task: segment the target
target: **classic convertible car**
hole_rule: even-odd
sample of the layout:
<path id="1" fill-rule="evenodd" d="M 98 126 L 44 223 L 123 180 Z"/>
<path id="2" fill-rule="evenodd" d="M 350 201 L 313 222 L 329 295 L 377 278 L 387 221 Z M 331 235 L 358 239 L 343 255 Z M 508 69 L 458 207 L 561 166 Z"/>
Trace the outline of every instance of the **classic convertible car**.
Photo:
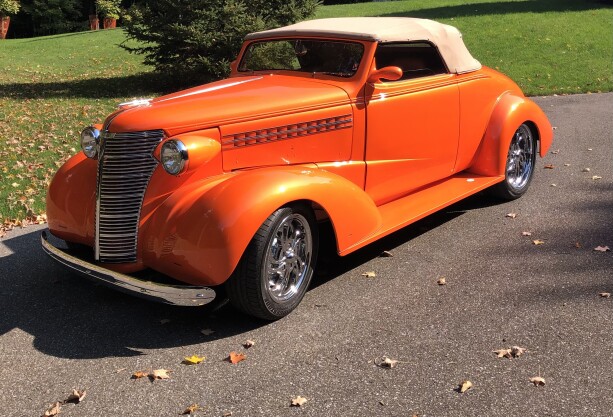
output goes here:
<path id="1" fill-rule="evenodd" d="M 265 319 L 277 319 L 291 312 L 301 302 L 316 267 L 320 222 L 331 222 L 339 255 L 346 255 L 425 216 L 486 188 L 504 199 L 516 199 L 527 191 L 534 172 L 536 154 L 545 155 L 552 142 L 552 128 L 543 112 L 509 78 L 480 64 L 468 51 L 457 28 L 431 21 L 411 18 L 335 18 L 310 21 L 247 35 L 229 78 L 162 97 L 124 103 L 102 123 L 87 127 L 81 134 L 82 151 L 62 165 L 50 185 L 47 199 L 48 231 L 43 232 L 42 245 L 51 257 L 88 277 L 127 292 L 175 305 L 202 305 L 212 301 L 221 291 L 241 311 Z"/>

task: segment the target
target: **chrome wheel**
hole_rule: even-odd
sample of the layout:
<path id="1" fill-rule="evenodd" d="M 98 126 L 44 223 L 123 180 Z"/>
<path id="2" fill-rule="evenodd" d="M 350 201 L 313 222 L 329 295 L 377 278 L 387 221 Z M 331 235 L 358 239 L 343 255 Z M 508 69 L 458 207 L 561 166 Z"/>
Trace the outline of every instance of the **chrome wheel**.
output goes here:
<path id="1" fill-rule="evenodd" d="M 293 213 L 284 217 L 273 232 L 265 253 L 265 257 L 262 267 L 262 275 L 266 280 L 266 290 L 270 298 L 278 303 L 285 302 L 301 292 L 303 286 L 308 285 L 311 272 L 311 262 L 313 247 L 312 235 L 309 223 L 301 214 Z"/>
<path id="2" fill-rule="evenodd" d="M 535 143 L 531 129 L 526 124 L 522 124 L 516 131 L 511 142 L 507 157 L 506 170 L 506 181 L 511 190 L 517 193 L 521 192 L 526 188 L 530 181 L 534 169 L 535 149 Z"/>

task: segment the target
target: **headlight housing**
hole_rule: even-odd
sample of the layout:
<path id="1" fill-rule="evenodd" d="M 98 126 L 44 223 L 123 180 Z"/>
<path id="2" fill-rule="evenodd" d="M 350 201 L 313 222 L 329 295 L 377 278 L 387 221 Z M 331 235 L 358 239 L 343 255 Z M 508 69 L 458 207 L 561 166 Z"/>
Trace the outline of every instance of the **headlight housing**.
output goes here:
<path id="1" fill-rule="evenodd" d="M 87 127 L 81 132 L 81 136 L 80 140 L 82 149 L 85 155 L 89 158 L 95 159 L 97 157 L 100 132 L 99 130 L 93 127 Z"/>
<path id="2" fill-rule="evenodd" d="M 174 175 L 178 175 L 187 169 L 188 155 L 187 147 L 179 140 L 172 139 L 165 142 L 162 146 L 160 155 L 162 164 L 167 173 Z"/>

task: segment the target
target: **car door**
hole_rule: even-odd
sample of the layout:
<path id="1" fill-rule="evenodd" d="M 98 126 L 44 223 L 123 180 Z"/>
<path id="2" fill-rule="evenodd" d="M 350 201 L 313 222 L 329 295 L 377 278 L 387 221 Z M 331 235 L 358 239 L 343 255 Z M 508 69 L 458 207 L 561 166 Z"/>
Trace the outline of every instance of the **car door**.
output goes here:
<path id="1" fill-rule="evenodd" d="M 458 149 L 459 129 L 459 92 L 455 75 L 449 73 L 436 48 L 428 42 L 380 44 L 375 55 L 376 67 L 399 66 L 403 72 L 402 78 L 395 81 L 383 81 L 366 86 L 365 92 L 366 114 L 367 119 L 365 160 L 367 168 L 366 179 L 366 191 L 378 206 L 406 195 L 412 191 L 450 176 L 453 172 Z"/>

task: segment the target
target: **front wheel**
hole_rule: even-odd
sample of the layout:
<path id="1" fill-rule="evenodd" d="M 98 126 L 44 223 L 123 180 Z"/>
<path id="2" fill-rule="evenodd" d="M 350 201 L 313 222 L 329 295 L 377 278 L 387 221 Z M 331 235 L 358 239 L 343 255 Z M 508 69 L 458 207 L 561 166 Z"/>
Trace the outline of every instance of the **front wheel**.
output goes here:
<path id="1" fill-rule="evenodd" d="M 504 181 L 494 186 L 492 190 L 495 195 L 506 200 L 513 200 L 522 196 L 527 190 L 533 177 L 536 157 L 537 144 L 535 135 L 530 127 L 524 122 L 515 132 L 511 141 L 507 156 Z"/>
<path id="2" fill-rule="evenodd" d="M 230 301 L 236 308 L 250 315 L 269 320 L 275 320 L 285 316 L 297 307 L 304 296 L 311 280 L 317 256 L 318 242 L 318 233 L 314 216 L 310 208 L 300 205 L 282 207 L 269 216 L 252 239 L 235 271 L 227 283 L 226 287 Z"/>

